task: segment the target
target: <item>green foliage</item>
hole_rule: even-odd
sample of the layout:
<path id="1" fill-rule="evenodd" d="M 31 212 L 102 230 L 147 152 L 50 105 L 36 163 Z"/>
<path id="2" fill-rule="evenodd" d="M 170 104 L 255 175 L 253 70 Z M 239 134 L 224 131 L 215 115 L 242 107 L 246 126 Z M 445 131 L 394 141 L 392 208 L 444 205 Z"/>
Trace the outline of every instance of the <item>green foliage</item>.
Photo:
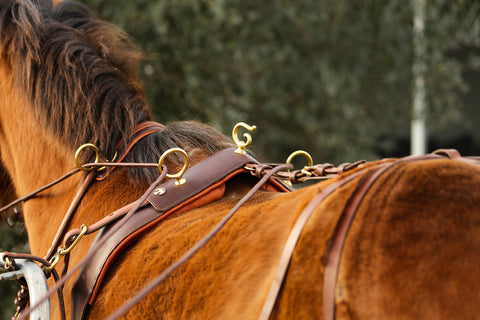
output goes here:
<path id="1" fill-rule="evenodd" d="M 397 137 L 408 135 L 411 110 L 412 70 L 412 10 L 409 2 L 368 0 L 355 1 L 287 0 L 268 1 L 238 0 L 116 1 L 115 6 L 107 1 L 84 0 L 96 13 L 126 30 L 147 52 L 142 74 L 157 120 L 164 122 L 181 119 L 197 119 L 208 122 L 228 134 L 236 122 L 243 121 L 260 126 L 254 138 L 255 151 L 263 160 L 284 161 L 290 152 L 300 148 L 310 151 L 316 162 L 328 161 L 335 163 L 363 158 L 373 159 L 393 148 Z M 474 2 L 464 1 L 434 0 L 427 3 L 426 57 L 429 118 L 432 128 L 437 129 L 461 119 L 460 95 L 466 88 L 461 71 L 470 66 L 452 53 L 465 47 L 478 47 L 478 9 Z"/>

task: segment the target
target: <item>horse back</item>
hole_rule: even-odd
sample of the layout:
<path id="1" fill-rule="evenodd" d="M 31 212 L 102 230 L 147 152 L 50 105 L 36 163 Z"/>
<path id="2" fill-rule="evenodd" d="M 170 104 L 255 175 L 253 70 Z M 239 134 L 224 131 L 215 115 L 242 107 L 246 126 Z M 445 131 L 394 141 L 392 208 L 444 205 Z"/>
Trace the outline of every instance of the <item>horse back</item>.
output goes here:
<path id="1" fill-rule="evenodd" d="M 480 258 L 475 254 L 480 248 L 480 237 L 476 231 L 480 224 L 479 210 L 480 200 L 474 195 L 480 184 L 479 167 L 464 161 L 443 159 L 397 162 L 386 170 L 371 184 L 358 205 L 343 246 L 335 290 L 336 312 L 337 319 L 434 318 L 453 318 L 460 309 L 466 317 L 475 315 L 475 302 L 480 295 L 475 288 Z M 217 318 L 248 319 L 257 318 L 272 282 L 284 246 L 294 223 L 310 202 L 332 184 L 334 179 L 284 195 L 268 192 L 258 194 L 242 208 L 217 236 L 138 305 L 127 314 L 145 319 L 159 319 L 186 318 L 192 319 Z M 236 202 L 235 197 L 227 197 L 222 200 L 166 220 L 136 243 L 116 264 L 115 271 L 109 275 L 90 314 L 93 319 L 101 319 L 115 310 L 135 292 L 146 286 L 154 276 L 164 270 L 211 230 Z M 378 166 L 370 165 L 354 178 L 336 188 L 334 192 L 318 204 L 305 226 L 295 249 L 272 316 L 276 319 L 322 319 L 325 270 L 333 237 L 338 227 L 338 222 L 353 197 Z"/>
<path id="2" fill-rule="evenodd" d="M 480 189 L 480 167 L 464 160 L 433 159 L 429 160 L 399 162 L 380 177 L 365 196 L 351 225 L 343 250 L 335 294 L 338 319 L 358 319 L 455 319 L 461 314 L 462 319 L 472 319 L 477 317 L 479 294 L 478 286 L 480 253 L 480 198 L 476 195 Z"/>

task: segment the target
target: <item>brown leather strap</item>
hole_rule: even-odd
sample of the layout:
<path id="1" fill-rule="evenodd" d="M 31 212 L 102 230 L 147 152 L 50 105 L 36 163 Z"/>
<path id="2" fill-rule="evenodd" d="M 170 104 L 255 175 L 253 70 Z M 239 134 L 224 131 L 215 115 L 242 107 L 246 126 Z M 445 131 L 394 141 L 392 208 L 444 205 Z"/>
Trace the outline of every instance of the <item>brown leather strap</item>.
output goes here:
<path id="1" fill-rule="evenodd" d="M 126 157 L 133 147 L 141 140 L 147 136 L 163 130 L 165 127 L 164 125 L 156 122 L 150 121 L 146 121 L 137 125 L 134 130 L 133 134 L 129 138 L 129 142 L 125 149 L 121 154 L 117 162 L 122 162 Z M 119 142 L 119 146 L 120 146 L 123 140 Z"/>
<path id="2" fill-rule="evenodd" d="M 343 177 L 329 185 L 311 200 L 299 216 L 296 221 L 290 233 L 281 256 L 277 270 L 258 319 L 261 320 L 268 320 L 270 317 L 276 302 L 283 282 L 286 274 L 287 269 L 292 257 L 293 252 L 300 237 L 304 227 L 318 205 L 336 190 L 364 173 L 364 171 L 362 170 Z"/>
<path id="3" fill-rule="evenodd" d="M 150 121 L 146 121 L 139 124 L 135 127 L 134 131 L 128 140 L 128 144 L 120 154 L 119 158 L 115 161 L 119 163 L 123 162 L 127 156 L 133 148 L 139 141 L 148 136 L 164 129 L 165 127 L 164 125 L 156 122 Z M 99 182 L 105 179 L 116 169 L 116 166 L 112 166 L 105 174 L 96 178 Z M 122 143 L 123 143 L 123 139 L 121 139 L 117 146 L 117 148 L 121 147 Z"/>
<path id="4" fill-rule="evenodd" d="M 367 192 L 376 180 L 395 163 L 385 163 L 379 167 L 359 186 L 350 199 L 339 220 L 336 230 L 332 239 L 332 242 L 328 256 L 327 263 L 325 267 L 323 295 L 323 320 L 335 319 L 335 291 L 340 259 L 343 247 L 350 225 L 354 218 L 358 208 L 364 197 Z"/>
<path id="5" fill-rule="evenodd" d="M 80 189 L 77 193 L 69 208 L 66 213 L 62 222 L 58 229 L 53 241 L 45 257 L 48 260 L 54 255 L 60 243 L 62 237 L 65 233 L 69 223 L 78 206 L 87 190 L 97 174 L 92 172 L 86 178 Z M 164 125 L 151 121 L 146 121 L 138 124 L 130 138 L 131 141 L 127 148 L 123 153 L 118 161 L 119 162 L 123 161 L 132 148 L 142 139 L 147 136 L 163 129 Z M 111 167 L 107 174 L 96 178 L 98 180 L 104 180 L 116 167 Z M 129 211 L 125 210 L 125 214 Z M 88 230 L 92 232 L 94 231 Z"/>
<path id="6" fill-rule="evenodd" d="M 135 201 L 117 210 L 93 224 L 88 226 L 85 235 L 87 235 L 98 231 L 104 227 L 110 225 L 124 216 L 139 202 Z M 75 229 L 72 229 L 68 232 L 66 234 L 64 238 L 63 243 L 68 243 L 82 233 L 82 231 L 79 227 Z M 143 205 L 139 206 L 143 208 Z M 145 201 L 144 205 L 147 203 Z"/>
<path id="7" fill-rule="evenodd" d="M 152 227 L 170 215 L 204 205 L 223 196 L 225 188 L 225 182 L 242 172 L 246 172 L 244 165 L 257 162 L 247 155 L 236 154 L 231 148 L 219 152 L 194 166 L 185 172 L 186 184 L 175 186 L 175 180 L 170 180 L 153 188 L 147 198 L 152 207 L 148 206 L 134 214 L 131 219 L 105 242 L 100 248 L 95 247 L 96 252 L 94 256 L 81 272 L 75 283 L 72 293 L 72 319 L 77 320 L 84 316 L 87 306 L 93 303 L 102 281 L 107 272 L 108 268 L 128 244 L 134 241 Z M 276 183 L 278 190 L 287 191 L 279 182 L 271 181 L 272 185 Z M 162 188 L 162 193 L 157 192 L 158 188 Z"/>
<path id="8" fill-rule="evenodd" d="M 449 158 L 450 159 L 458 159 L 462 157 L 460 153 L 455 149 L 439 149 L 435 151 L 434 150 L 433 154 L 438 155 Z"/>
<path id="9" fill-rule="evenodd" d="M 49 249 L 45 257 L 46 261 L 47 260 L 51 259 L 56 252 L 59 245 L 62 237 L 65 233 L 70 222 L 76 210 L 82 199 L 95 177 L 95 173 L 91 173 L 87 175 L 87 176 L 81 187 L 76 194 L 62 221 L 60 225 Z"/>
<path id="10" fill-rule="evenodd" d="M 348 230 L 349 226 L 355 215 L 357 209 L 366 193 L 373 184 L 393 163 L 386 163 L 380 165 L 357 189 L 352 196 L 339 221 L 337 227 L 329 254 L 328 260 L 325 272 L 324 287 L 324 319 L 334 319 L 335 305 L 335 297 L 334 293 L 336 282 L 341 252 Z M 330 185 L 309 202 L 306 208 L 302 211 L 290 233 L 282 254 L 275 276 L 264 304 L 258 320 L 266 320 L 270 318 L 272 312 L 286 274 L 287 269 L 297 242 L 305 225 L 317 206 L 338 188 L 353 180 L 365 172 L 362 170 L 341 178 Z M 455 150 L 439 150 L 432 156 L 409 157 L 396 161 L 408 161 L 437 158 L 439 158 L 434 155 L 451 158 L 457 158 L 461 155 Z M 329 170 L 333 168 L 333 165 L 326 164 L 321 167 Z M 318 164 L 316 167 L 320 168 Z"/>
<path id="11" fill-rule="evenodd" d="M 82 170 L 76 168 L 61 177 L 42 187 L 26 195 L 19 198 L 0 208 L 0 213 L 4 212 L 9 209 L 21 203 L 29 200 L 36 197 L 38 194 L 56 185 L 78 173 Z"/>
<path id="12" fill-rule="evenodd" d="M 328 254 L 324 277 L 323 290 L 323 320 L 335 320 L 335 291 L 339 268 L 340 260 L 344 244 L 345 243 L 349 228 L 355 216 L 358 209 L 366 194 L 379 177 L 395 165 L 404 162 L 409 162 L 423 160 L 439 159 L 443 158 L 458 159 L 461 157 L 457 150 L 449 149 L 447 150 L 440 150 L 432 154 L 426 155 L 418 155 L 405 157 L 393 162 L 387 162 L 380 165 L 377 170 L 372 173 L 357 189 L 350 199 L 341 216 L 332 239 L 332 243 Z"/>
<path id="13" fill-rule="evenodd" d="M 343 163 L 336 167 L 333 165 L 328 163 L 312 165 L 313 166 L 306 166 L 300 170 L 284 171 L 277 172 L 274 177 L 283 181 L 288 181 L 292 184 L 297 184 L 309 181 L 318 181 L 325 180 L 337 177 L 340 174 L 354 169 L 363 167 L 366 163 L 365 159 L 354 163 Z M 263 163 L 261 164 L 250 164 L 246 166 L 253 176 L 260 178 L 279 164 Z"/>

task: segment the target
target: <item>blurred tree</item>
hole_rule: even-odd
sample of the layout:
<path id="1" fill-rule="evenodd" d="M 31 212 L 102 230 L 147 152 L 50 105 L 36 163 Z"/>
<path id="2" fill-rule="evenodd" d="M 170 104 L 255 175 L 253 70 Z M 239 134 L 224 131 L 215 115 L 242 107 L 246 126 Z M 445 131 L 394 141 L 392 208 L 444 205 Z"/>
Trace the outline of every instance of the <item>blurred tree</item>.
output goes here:
<path id="1" fill-rule="evenodd" d="M 260 126 L 254 138 L 254 150 L 262 160 L 282 161 L 294 150 L 300 148 L 310 150 L 316 162 L 328 161 L 335 163 L 363 158 L 374 159 L 394 148 L 398 136 L 408 135 L 411 110 L 412 71 L 412 7 L 405 1 L 361 0 L 357 1 L 285 0 L 270 1 L 238 0 L 117 1 L 83 0 L 99 15 L 126 30 L 147 53 L 142 73 L 157 120 L 164 122 L 181 119 L 197 119 L 208 122 L 228 134 L 236 121 L 243 121 Z M 453 53 L 464 47 L 478 48 L 478 6 L 476 1 L 430 0 L 427 5 L 426 23 L 428 118 L 431 129 L 438 129 L 463 118 L 459 95 L 467 89 L 461 71 L 474 65 L 458 59 Z M 470 59 L 478 65 L 478 54 Z"/>

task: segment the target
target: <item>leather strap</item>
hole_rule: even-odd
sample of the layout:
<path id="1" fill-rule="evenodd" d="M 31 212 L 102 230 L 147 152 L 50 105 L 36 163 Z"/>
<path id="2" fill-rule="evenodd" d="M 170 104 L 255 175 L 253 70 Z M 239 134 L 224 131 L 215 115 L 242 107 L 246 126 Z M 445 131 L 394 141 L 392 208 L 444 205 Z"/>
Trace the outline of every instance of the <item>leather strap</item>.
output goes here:
<path id="1" fill-rule="evenodd" d="M 66 231 L 69 224 L 77 208 L 88 189 L 95 177 L 93 173 L 87 175 L 85 180 L 75 196 L 62 221 L 61 225 L 60 225 L 48 251 L 44 258 L 44 259 L 48 260 L 52 258 L 52 257 L 56 252 L 59 245 L 62 237 Z"/>
<path id="2" fill-rule="evenodd" d="M 223 197 L 226 181 L 239 174 L 247 172 L 244 165 L 257 162 L 248 155 L 241 155 L 236 153 L 230 148 L 219 152 L 194 166 L 185 172 L 186 183 L 176 187 L 174 179 L 160 185 L 156 186 L 147 198 L 151 206 L 147 205 L 130 218 L 127 223 L 105 242 L 101 249 L 92 244 L 92 250 L 96 250 L 95 256 L 81 271 L 74 285 L 72 292 L 72 320 L 82 320 L 88 306 L 93 304 L 102 282 L 109 268 L 122 251 L 129 245 L 158 223 L 169 216 L 199 207 Z M 278 191 L 289 191 L 286 187 L 276 180 L 270 180 L 270 188 L 274 188 Z M 162 194 L 156 192 L 160 187 L 164 190 Z"/>
<path id="3" fill-rule="evenodd" d="M 323 300 L 323 319 L 335 319 L 335 289 L 341 254 L 348 230 L 357 210 L 365 195 L 378 178 L 389 168 L 395 163 L 409 161 L 432 159 L 443 157 L 454 159 L 458 159 L 461 157 L 457 150 L 451 149 L 446 150 L 438 150 L 433 155 L 425 156 L 414 156 L 408 157 L 392 162 L 387 162 L 379 165 L 371 175 L 362 183 L 357 188 L 351 197 L 339 220 L 334 234 L 325 269 L 324 279 Z M 269 319 L 271 315 L 276 302 L 297 242 L 300 237 L 304 227 L 317 206 L 338 188 L 353 180 L 364 173 L 363 169 L 352 174 L 345 176 L 334 182 L 312 199 L 299 216 L 294 225 L 290 233 L 283 251 L 277 270 L 258 319 L 263 320 Z M 333 168 L 333 166 L 326 164 L 325 168 Z"/>
<path id="4" fill-rule="evenodd" d="M 332 243 L 328 254 L 327 263 L 325 267 L 323 291 L 323 320 L 335 319 L 335 290 L 339 267 L 340 259 L 343 247 L 350 225 L 354 218 L 358 208 L 364 197 L 370 188 L 378 178 L 395 163 L 387 163 L 382 165 L 373 172 L 362 184 L 358 186 L 354 193 L 351 197 L 338 222 L 336 230 L 332 239 Z"/>
<path id="5" fill-rule="evenodd" d="M 129 144 L 121 154 L 117 162 L 122 162 L 126 157 L 133 147 L 141 140 L 147 136 L 163 130 L 165 127 L 164 125 L 156 122 L 150 121 L 146 121 L 137 125 L 134 130 L 133 134 L 129 138 Z M 117 145 L 121 146 L 122 141 Z"/>
<path id="6" fill-rule="evenodd" d="M 156 122 L 150 121 L 146 121 L 138 124 L 134 129 L 134 131 L 127 141 L 129 143 L 120 154 L 119 158 L 115 161 L 120 164 L 127 156 L 136 144 L 141 140 L 146 137 L 150 135 L 158 132 L 164 129 L 165 127 L 164 125 Z M 101 181 L 107 178 L 116 168 L 115 166 L 109 168 L 109 170 L 103 175 L 96 178 L 97 181 Z M 123 141 L 123 137 L 117 145 L 117 148 L 121 148 Z"/>
<path id="7" fill-rule="evenodd" d="M 343 177 L 329 185 L 311 200 L 299 216 L 296 221 L 290 233 L 281 256 L 277 270 L 258 319 L 261 320 L 268 320 L 270 317 L 276 302 L 289 265 L 296 245 L 306 224 L 318 205 L 330 196 L 335 190 L 353 180 L 365 172 L 362 170 Z"/>
<path id="8" fill-rule="evenodd" d="M 206 235 L 194 245 L 183 255 L 176 261 L 170 265 L 159 275 L 145 287 L 137 293 L 129 300 L 112 314 L 105 320 L 117 320 L 153 290 L 178 268 L 189 260 L 215 236 L 247 201 L 260 189 L 265 187 L 271 180 L 274 174 L 279 171 L 288 169 L 292 166 L 285 164 L 277 166 L 259 180 L 235 205 L 210 231 L 207 235 Z"/>
<path id="9" fill-rule="evenodd" d="M 348 234 L 349 228 L 355 216 L 360 205 L 373 184 L 378 180 L 378 178 L 395 165 L 400 163 L 427 160 L 447 158 L 452 159 L 462 159 L 458 151 L 451 149 L 440 150 L 428 155 L 418 155 L 405 157 L 393 162 L 387 162 L 379 166 L 357 189 L 350 199 L 349 202 L 342 213 L 337 225 L 335 232 L 332 238 L 332 243 L 327 258 L 327 263 L 325 267 L 323 290 L 323 320 L 335 320 L 335 291 L 341 256 L 346 238 Z"/>

